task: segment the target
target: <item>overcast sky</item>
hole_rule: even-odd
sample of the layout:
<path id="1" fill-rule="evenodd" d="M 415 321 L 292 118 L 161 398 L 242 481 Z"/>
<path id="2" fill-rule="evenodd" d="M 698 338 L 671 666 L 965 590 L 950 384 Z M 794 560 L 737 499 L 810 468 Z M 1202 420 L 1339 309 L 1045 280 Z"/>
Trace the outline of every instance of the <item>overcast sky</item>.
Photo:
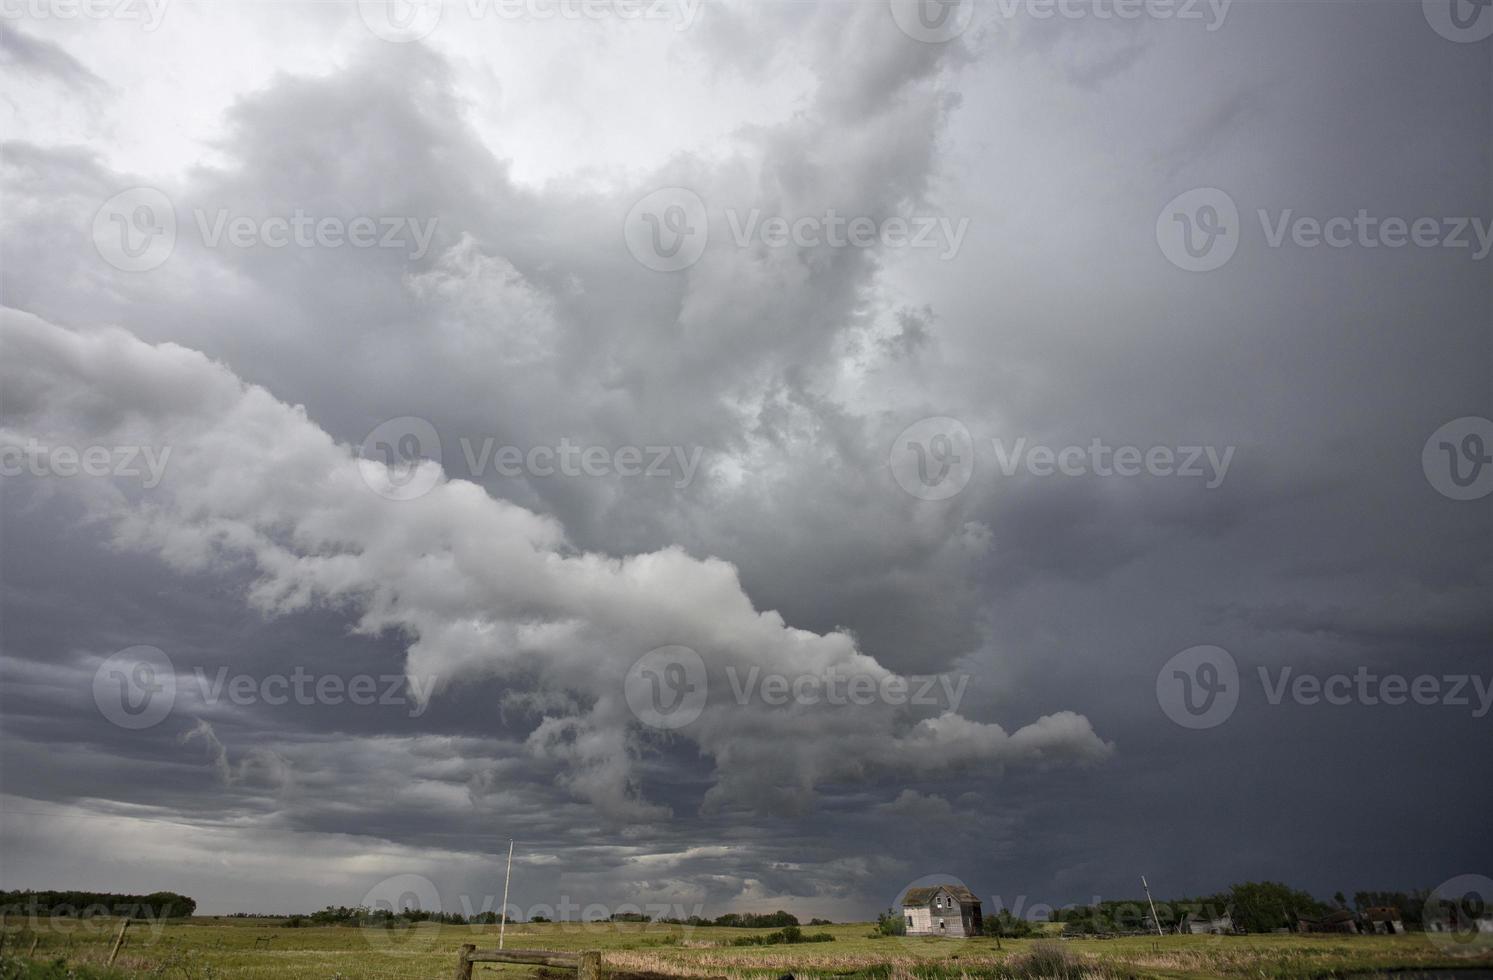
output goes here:
<path id="1" fill-rule="evenodd" d="M 955 874 L 993 906 L 1134 897 L 1141 875 L 1170 897 L 1271 877 L 1314 891 L 1430 887 L 1459 874 L 1493 875 L 1493 274 L 1493 9 L 1458 0 L 1355 2 L 940 0 L 446 0 L 330 1 L 4 0 L 0 501 L 0 886 L 185 891 L 207 912 L 305 911 L 427 883 L 451 912 L 492 905 L 512 836 L 515 905 L 657 903 L 688 913 L 783 909 L 840 919 L 871 916 L 924 874 Z"/>

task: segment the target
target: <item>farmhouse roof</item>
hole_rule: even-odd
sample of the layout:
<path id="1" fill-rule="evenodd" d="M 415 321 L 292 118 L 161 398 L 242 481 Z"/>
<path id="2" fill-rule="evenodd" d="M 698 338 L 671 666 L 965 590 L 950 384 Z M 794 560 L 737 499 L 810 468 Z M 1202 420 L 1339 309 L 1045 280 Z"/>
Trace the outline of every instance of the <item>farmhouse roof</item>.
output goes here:
<path id="1" fill-rule="evenodd" d="M 978 903 L 979 900 L 967 887 L 960 885 L 939 885 L 927 887 L 913 888 L 908 889 L 902 900 L 903 907 L 923 906 L 927 905 L 938 891 L 944 891 L 961 904 Z"/>

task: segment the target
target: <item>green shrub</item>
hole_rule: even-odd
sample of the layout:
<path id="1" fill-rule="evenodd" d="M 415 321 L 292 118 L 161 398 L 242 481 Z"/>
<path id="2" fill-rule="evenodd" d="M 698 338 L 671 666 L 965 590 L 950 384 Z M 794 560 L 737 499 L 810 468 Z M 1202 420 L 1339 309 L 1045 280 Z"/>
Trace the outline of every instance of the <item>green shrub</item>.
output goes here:
<path id="1" fill-rule="evenodd" d="M 772 933 L 742 937 L 731 940 L 731 946 L 752 946 L 830 942 L 834 941 L 834 937 L 829 933 L 804 934 L 799 926 L 789 926 Z"/>
<path id="2" fill-rule="evenodd" d="M 1042 941 L 1034 944 L 1030 952 L 1013 963 L 1013 972 L 1016 977 L 1037 980 L 1083 980 L 1086 974 L 1081 960 L 1067 950 L 1059 943 Z"/>

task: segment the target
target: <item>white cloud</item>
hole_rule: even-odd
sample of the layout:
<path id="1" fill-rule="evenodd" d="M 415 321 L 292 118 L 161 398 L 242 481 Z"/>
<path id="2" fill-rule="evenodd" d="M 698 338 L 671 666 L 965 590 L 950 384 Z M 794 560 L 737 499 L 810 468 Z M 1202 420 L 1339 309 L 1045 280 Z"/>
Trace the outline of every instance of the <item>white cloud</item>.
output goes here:
<path id="1" fill-rule="evenodd" d="M 907 778 L 981 765 L 1103 759 L 1110 751 L 1083 718 L 1064 711 L 1012 732 L 947 712 L 917 721 L 894 704 L 782 705 L 726 697 L 728 668 L 820 677 L 860 674 L 879 682 L 892 676 L 842 632 L 820 634 L 790 627 L 774 612 L 756 610 L 729 562 L 692 557 L 678 548 L 622 557 L 574 551 L 557 522 L 496 498 L 466 480 L 444 480 L 420 499 L 395 502 L 371 492 L 349 447 L 339 445 L 306 416 L 195 352 L 173 345 L 150 346 L 121 331 L 75 333 L 8 309 L 3 320 L 5 386 L 20 393 L 5 438 L 20 443 L 34 437 L 78 445 L 143 444 L 172 447 L 169 471 L 157 489 L 133 495 L 113 486 L 82 484 L 97 517 L 113 523 L 119 545 L 157 553 L 183 573 L 200 573 L 247 560 L 258 570 L 248 599 L 269 615 L 334 604 L 353 612 L 362 633 L 401 629 L 409 638 L 407 672 L 452 683 L 492 674 L 511 678 L 535 669 L 540 687 L 576 692 L 584 705 L 572 713 L 547 715 L 528 740 L 536 756 L 556 763 L 565 786 L 616 819 L 647 822 L 667 813 L 642 793 L 634 761 L 649 746 L 623 697 L 623 676 L 642 653 L 665 644 L 685 644 L 703 656 L 715 695 L 699 720 L 680 731 L 717 765 L 705 806 L 803 809 L 821 783 L 887 773 Z"/>

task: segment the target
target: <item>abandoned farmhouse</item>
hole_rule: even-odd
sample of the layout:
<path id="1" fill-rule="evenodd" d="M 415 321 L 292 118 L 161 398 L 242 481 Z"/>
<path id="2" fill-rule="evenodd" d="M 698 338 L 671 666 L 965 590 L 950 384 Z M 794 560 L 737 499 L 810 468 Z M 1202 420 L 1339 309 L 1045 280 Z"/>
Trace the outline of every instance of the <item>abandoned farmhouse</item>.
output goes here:
<path id="1" fill-rule="evenodd" d="M 902 901 L 907 936 L 940 936 L 961 937 L 982 935 L 982 916 L 980 900 L 967 888 L 961 885 L 937 885 L 933 886 L 908 889 Z"/>

